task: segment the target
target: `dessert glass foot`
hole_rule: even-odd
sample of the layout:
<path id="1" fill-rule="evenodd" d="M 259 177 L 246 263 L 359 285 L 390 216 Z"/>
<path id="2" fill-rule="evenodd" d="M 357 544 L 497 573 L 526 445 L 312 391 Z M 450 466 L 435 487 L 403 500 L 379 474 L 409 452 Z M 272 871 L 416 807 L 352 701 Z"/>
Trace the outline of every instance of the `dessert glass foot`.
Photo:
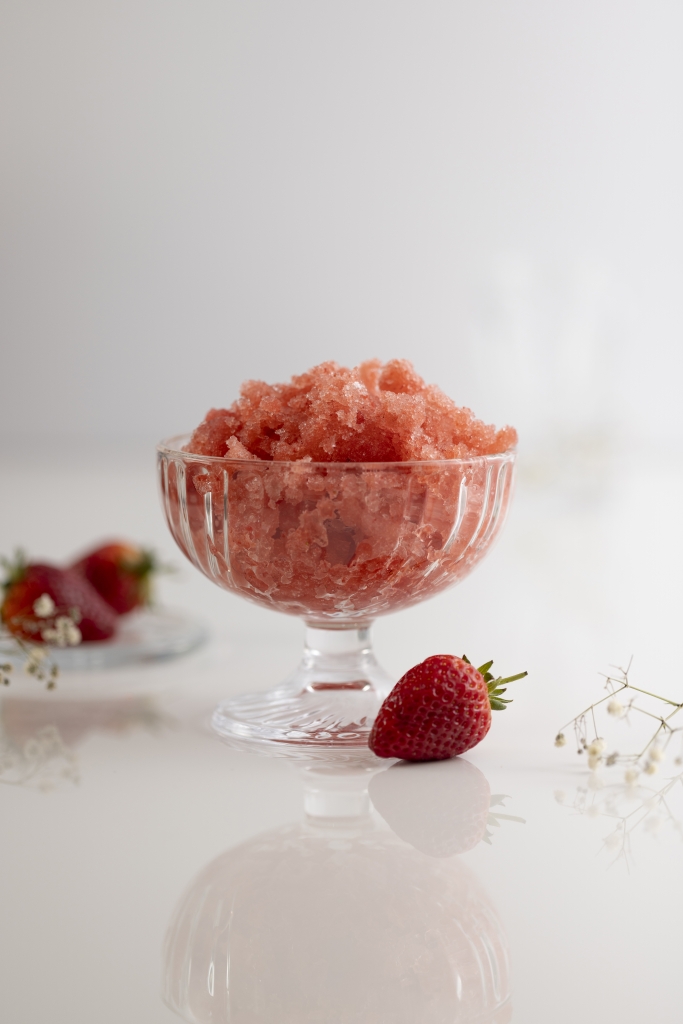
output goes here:
<path id="1" fill-rule="evenodd" d="M 300 748 L 302 757 L 311 758 L 310 746 L 327 752 L 330 746 L 342 749 L 366 748 L 371 727 L 380 705 L 391 689 L 394 682 L 377 662 L 370 643 L 369 628 L 327 629 L 307 626 L 303 658 L 296 669 L 280 686 L 270 692 L 243 695 L 224 702 L 213 712 L 213 726 L 220 736 L 239 745 L 267 744 L 270 753 L 277 753 L 280 746 L 284 755 L 290 756 Z"/>

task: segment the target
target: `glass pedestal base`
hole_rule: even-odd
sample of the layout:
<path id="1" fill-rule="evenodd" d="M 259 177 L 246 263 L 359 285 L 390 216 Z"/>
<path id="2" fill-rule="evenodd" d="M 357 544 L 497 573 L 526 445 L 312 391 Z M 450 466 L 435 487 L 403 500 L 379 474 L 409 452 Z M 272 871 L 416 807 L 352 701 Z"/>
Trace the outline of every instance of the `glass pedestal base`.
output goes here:
<path id="1" fill-rule="evenodd" d="M 373 757 L 367 746 L 369 735 L 380 705 L 395 683 L 376 661 L 369 638 L 369 628 L 322 628 L 307 625 L 304 654 L 301 663 L 288 679 L 272 691 L 235 697 L 221 704 L 214 713 L 212 723 L 216 732 L 232 745 L 251 750 L 258 748 L 268 754 L 313 760 L 321 756 L 326 760 L 338 753 L 341 761 L 364 761 Z"/>

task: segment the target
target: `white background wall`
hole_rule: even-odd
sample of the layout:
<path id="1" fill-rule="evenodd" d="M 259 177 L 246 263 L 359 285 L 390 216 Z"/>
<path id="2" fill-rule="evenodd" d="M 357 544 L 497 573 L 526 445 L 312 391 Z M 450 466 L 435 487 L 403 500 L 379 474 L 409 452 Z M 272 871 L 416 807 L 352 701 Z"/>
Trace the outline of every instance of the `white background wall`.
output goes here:
<path id="1" fill-rule="evenodd" d="M 7 445 L 20 435 L 52 443 L 72 437 L 152 439 L 192 427 L 211 405 L 229 403 L 245 376 L 279 380 L 328 357 L 350 364 L 371 356 L 412 358 L 419 371 L 486 418 L 517 423 L 528 446 L 559 434 L 681 440 L 681 339 L 683 323 L 683 6 L 676 0 L 130 0 L 4 0 L 0 6 L 1 352 L 0 430 Z"/>

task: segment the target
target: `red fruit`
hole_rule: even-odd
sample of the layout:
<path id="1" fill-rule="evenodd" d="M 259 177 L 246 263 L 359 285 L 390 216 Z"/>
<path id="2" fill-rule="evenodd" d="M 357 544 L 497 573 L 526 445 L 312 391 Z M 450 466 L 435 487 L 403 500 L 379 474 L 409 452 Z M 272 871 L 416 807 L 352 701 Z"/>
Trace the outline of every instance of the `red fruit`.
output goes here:
<path id="1" fill-rule="evenodd" d="M 155 559 L 151 553 L 137 546 L 123 542 L 112 542 L 101 546 L 85 555 L 71 567 L 91 584 L 98 593 L 117 614 L 125 614 L 136 608 L 149 603 L 151 576 L 156 569 Z"/>
<path id="2" fill-rule="evenodd" d="M 89 583 L 74 571 L 45 564 L 25 564 L 20 558 L 16 565 L 8 566 L 9 574 L 4 586 L 3 602 L 0 608 L 0 616 L 7 629 L 19 638 L 36 643 L 51 642 L 51 637 L 42 635 L 52 630 L 60 617 L 70 617 L 80 632 L 83 641 L 93 641 L 109 639 L 116 630 L 116 616 Z M 34 609 L 35 602 L 45 594 L 51 599 L 54 606 L 47 615 L 37 615 Z"/>
<path id="3" fill-rule="evenodd" d="M 504 679 L 494 679 L 490 671 L 492 661 L 476 669 L 467 659 L 449 655 L 437 655 L 428 658 L 408 671 L 399 681 L 381 706 L 370 735 L 369 746 L 377 756 L 399 758 L 411 761 L 430 761 L 447 759 L 463 753 L 478 744 L 490 730 L 492 708 L 502 710 L 508 702 L 502 698 L 501 685 L 526 676 L 526 672 Z"/>

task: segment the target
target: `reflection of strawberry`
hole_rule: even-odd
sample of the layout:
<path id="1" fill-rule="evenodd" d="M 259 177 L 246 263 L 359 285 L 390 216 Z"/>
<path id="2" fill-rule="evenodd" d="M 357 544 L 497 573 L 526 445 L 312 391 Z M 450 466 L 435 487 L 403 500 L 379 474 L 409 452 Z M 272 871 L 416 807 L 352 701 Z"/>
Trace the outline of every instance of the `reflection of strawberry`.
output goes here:
<path id="1" fill-rule="evenodd" d="M 88 553 L 71 567 L 89 582 L 113 610 L 119 614 L 124 614 L 149 603 L 151 576 L 156 569 L 155 559 L 152 553 L 132 544 L 117 541 L 105 544 Z"/>
<path id="2" fill-rule="evenodd" d="M 0 613 L 3 623 L 12 633 L 22 639 L 34 642 L 54 642 L 53 631 L 59 630 L 61 618 L 73 619 L 83 641 L 103 640 L 113 636 L 116 626 L 116 616 L 90 584 L 75 572 L 44 564 L 27 564 L 19 557 L 14 565 L 6 564 L 8 571 Z"/>
<path id="3" fill-rule="evenodd" d="M 417 766 L 405 762 L 396 764 L 374 776 L 369 785 L 370 797 L 375 808 L 397 835 L 417 849 L 433 857 L 447 857 L 469 851 L 486 836 L 491 796 L 488 781 L 481 771 L 465 759 L 457 758 L 452 760 Z"/>
<path id="4" fill-rule="evenodd" d="M 478 744 L 488 732 L 491 724 L 491 709 L 503 710 L 508 702 L 502 698 L 502 685 L 525 676 L 526 672 L 504 679 L 495 679 L 490 671 L 492 661 L 475 669 L 467 659 L 448 655 L 435 655 L 409 670 L 399 681 L 381 706 L 370 735 L 369 746 L 379 757 L 394 757 L 414 761 L 430 761 L 447 759 L 462 753 Z"/>

